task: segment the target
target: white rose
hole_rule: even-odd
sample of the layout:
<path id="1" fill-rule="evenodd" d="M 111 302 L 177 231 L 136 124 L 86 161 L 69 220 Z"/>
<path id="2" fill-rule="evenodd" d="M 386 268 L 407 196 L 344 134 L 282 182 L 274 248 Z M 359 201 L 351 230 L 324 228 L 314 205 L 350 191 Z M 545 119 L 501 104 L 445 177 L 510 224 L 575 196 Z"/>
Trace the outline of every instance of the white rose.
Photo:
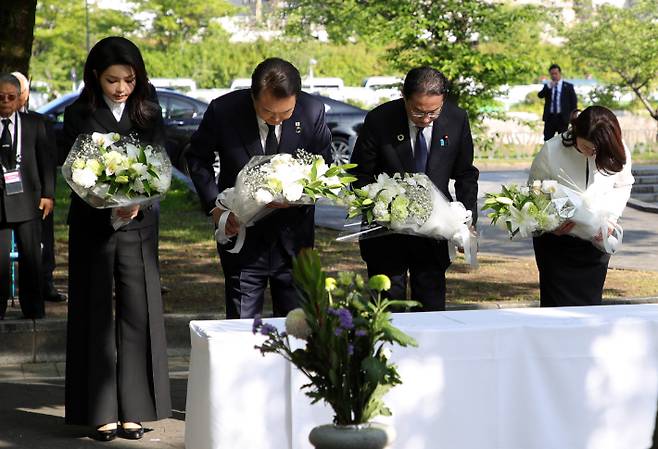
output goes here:
<path id="1" fill-rule="evenodd" d="M 306 320 L 306 316 L 304 310 L 301 308 L 297 308 L 290 311 L 287 315 L 285 321 L 285 327 L 287 334 L 300 339 L 307 339 L 311 334 L 311 330 Z"/>
<path id="2" fill-rule="evenodd" d="M 555 193 L 557 192 L 558 184 L 558 182 L 554 180 L 543 180 L 541 184 L 541 188 L 542 192 L 550 194 Z"/>
<path id="3" fill-rule="evenodd" d="M 283 194 L 287 201 L 291 202 L 298 201 L 301 197 L 303 193 L 303 187 L 300 183 L 296 182 L 296 183 L 285 184 L 283 187 Z"/>
<path id="4" fill-rule="evenodd" d="M 273 196 L 271 192 L 269 190 L 265 189 L 258 189 L 255 194 L 255 197 L 256 201 L 262 204 L 268 204 L 273 201 Z"/>
<path id="5" fill-rule="evenodd" d="M 97 177 L 92 170 L 87 168 L 77 169 L 73 170 L 72 174 L 72 178 L 73 182 L 85 188 L 89 188 L 95 185 Z"/>
<path id="6" fill-rule="evenodd" d="M 145 164 L 139 163 L 135 163 L 131 165 L 131 169 L 134 170 L 137 175 L 141 177 L 145 176 L 147 173 L 148 168 Z"/>

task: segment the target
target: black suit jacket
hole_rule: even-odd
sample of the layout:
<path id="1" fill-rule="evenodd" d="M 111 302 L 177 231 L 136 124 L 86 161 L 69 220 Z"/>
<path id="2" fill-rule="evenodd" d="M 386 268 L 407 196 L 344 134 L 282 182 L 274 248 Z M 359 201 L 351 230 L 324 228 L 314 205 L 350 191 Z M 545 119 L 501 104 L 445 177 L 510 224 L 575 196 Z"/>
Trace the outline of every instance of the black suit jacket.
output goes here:
<path id="1" fill-rule="evenodd" d="M 49 138 L 45 120 L 39 115 L 19 113 L 21 126 L 20 138 L 21 148 L 21 156 L 20 171 L 23 187 L 23 193 L 7 196 L 3 189 L 2 194 L 2 204 L 4 208 L 4 216 L 7 222 L 22 222 L 40 217 L 42 213 L 38 208 L 41 198 L 54 198 L 54 162 L 52 157 L 55 141 Z"/>
<path id="2" fill-rule="evenodd" d="M 477 198 L 479 170 L 473 166 L 473 144 L 468 117 L 465 111 L 446 101 L 439 117 L 434 121 L 427 165 L 426 174 L 446 197 L 452 200 L 448 187 L 449 179 L 455 179 L 456 199 L 473 212 L 473 224 L 477 219 Z M 368 113 L 358 138 L 350 161 L 359 165 L 352 171 L 359 180 L 354 184 L 358 187 L 374 182 L 378 174 L 386 173 L 391 176 L 395 173 L 414 172 L 414 165 L 408 120 L 403 100 L 399 99 L 382 104 Z M 440 143 L 443 138 L 444 146 Z"/>
<path id="3" fill-rule="evenodd" d="M 132 122 L 129 116 L 127 105 L 119 122 L 117 122 L 108 106 L 103 102 L 96 109 L 92 109 L 87 103 L 79 99 L 65 109 L 64 118 L 64 137 L 68 154 L 68 152 L 79 134 L 90 134 L 94 132 L 106 133 L 115 132 L 123 136 L 132 135 L 136 136 L 140 142 L 160 145 L 164 145 L 165 140 L 164 127 L 161 113 L 156 116 L 151 126 L 147 128 L 141 128 Z M 72 192 L 68 220 L 69 225 L 77 225 L 92 226 L 100 232 L 110 233 L 114 231 L 110 222 L 111 209 L 96 209 L 88 205 L 76 194 Z M 157 225 L 158 215 L 158 204 L 144 208 L 141 208 L 136 218 L 120 230 L 132 230 Z M 152 107 L 160 111 L 160 106 L 153 102 Z"/>
<path id="4" fill-rule="evenodd" d="M 562 84 L 562 88 L 560 94 L 560 118 L 564 123 L 568 123 L 572 112 L 577 108 L 577 96 L 573 84 L 563 81 Z M 550 111 L 552 92 L 546 83 L 542 90 L 538 93 L 538 97 L 545 100 L 543 115 L 542 120 L 546 121 Z"/>
<path id="5" fill-rule="evenodd" d="M 238 90 L 214 99 L 209 106 L 198 129 L 192 137 L 190 149 L 186 156 L 190 173 L 205 212 L 209 214 L 215 206 L 215 201 L 219 192 L 234 186 L 239 172 L 253 156 L 264 154 L 250 90 Z M 292 116 L 282 123 L 279 152 L 294 154 L 297 149 L 303 149 L 308 152 L 322 155 L 326 160 L 330 161 L 331 134 L 326 124 L 324 104 L 312 96 L 303 92 L 298 95 Z M 248 239 L 256 233 L 265 234 L 273 238 L 279 238 L 289 254 L 295 254 L 300 248 L 313 245 L 313 207 L 294 207 L 272 213 L 247 230 Z M 216 182 L 212 165 L 215 160 L 215 152 L 219 153 L 220 173 Z"/>

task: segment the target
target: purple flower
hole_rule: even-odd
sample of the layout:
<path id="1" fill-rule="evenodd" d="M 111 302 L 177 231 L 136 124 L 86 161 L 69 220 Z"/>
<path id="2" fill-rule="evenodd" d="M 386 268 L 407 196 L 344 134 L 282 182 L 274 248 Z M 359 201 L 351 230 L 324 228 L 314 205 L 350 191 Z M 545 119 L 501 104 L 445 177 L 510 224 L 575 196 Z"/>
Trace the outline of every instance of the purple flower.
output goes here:
<path id="1" fill-rule="evenodd" d="M 252 326 L 252 331 L 255 335 L 257 333 L 259 328 L 261 327 L 263 323 L 261 318 L 260 315 L 256 315 L 254 318 L 254 320 Z"/>
<path id="2" fill-rule="evenodd" d="M 336 337 L 337 336 L 341 336 L 343 332 L 343 329 L 341 327 L 337 327 L 334 332 L 335 332 Z"/>
<path id="3" fill-rule="evenodd" d="M 337 313 L 341 327 L 346 330 L 352 329 L 354 327 L 353 322 L 353 318 L 349 310 L 345 308 L 339 308 Z"/>
<path id="4" fill-rule="evenodd" d="M 262 324 L 262 326 L 260 330 L 260 333 L 263 335 L 269 335 L 277 331 L 276 327 L 270 324 L 266 323 L 264 324 Z"/>
<path id="5" fill-rule="evenodd" d="M 357 329 L 355 332 L 355 336 L 360 337 L 366 336 L 367 335 L 367 331 L 364 329 Z"/>
<path id="6" fill-rule="evenodd" d="M 352 356 L 354 352 L 354 348 L 353 344 L 349 343 L 347 347 L 347 351 L 348 355 Z"/>

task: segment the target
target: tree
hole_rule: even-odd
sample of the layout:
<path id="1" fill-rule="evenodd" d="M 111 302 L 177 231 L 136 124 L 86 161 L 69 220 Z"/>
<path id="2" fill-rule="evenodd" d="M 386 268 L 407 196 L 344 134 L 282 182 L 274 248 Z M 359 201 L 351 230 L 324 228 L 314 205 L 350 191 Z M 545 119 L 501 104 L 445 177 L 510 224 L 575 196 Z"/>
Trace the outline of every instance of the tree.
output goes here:
<path id="1" fill-rule="evenodd" d="M 392 64 L 403 73 L 415 66 L 429 65 L 442 71 L 452 83 L 451 93 L 473 118 L 491 111 L 493 99 L 503 85 L 521 80 L 536 71 L 535 61 L 525 56 L 539 40 L 540 24 L 547 15 L 543 9 L 529 6 L 517 7 L 501 3 L 478 0 L 391 0 L 384 2 L 361 0 L 329 0 L 321 2 L 314 0 L 291 0 L 285 10 L 289 31 L 300 36 L 308 36 L 317 25 L 324 27 L 332 39 L 344 42 L 357 41 L 388 43 Z"/>
<path id="2" fill-rule="evenodd" d="M 85 5 L 83 1 L 59 0 L 40 0 L 37 6 L 35 42 L 32 52 L 33 77 L 48 82 L 54 91 L 67 91 L 72 88 L 71 75 L 75 73 L 79 81 L 82 77 L 84 63 L 86 55 Z M 107 36 L 116 35 L 129 36 L 138 30 L 138 23 L 126 12 L 99 8 L 93 3 L 89 2 L 90 45 Z"/>
<path id="3" fill-rule="evenodd" d="M 238 10 L 225 0 L 141 0 L 137 3 L 137 10 L 152 15 L 153 19 L 151 29 L 149 33 L 158 49 L 163 50 L 167 49 L 172 45 L 201 40 L 209 31 L 213 19 L 234 14 Z"/>
<path id="4" fill-rule="evenodd" d="M 649 98 L 650 91 L 658 85 L 658 11 L 655 0 L 639 0 L 630 8 L 619 8 L 607 5 L 597 8 L 591 17 L 568 31 L 568 50 L 578 59 L 588 64 L 596 72 L 597 76 L 614 85 L 624 88 L 630 88 L 655 120 L 658 120 L 658 108 L 653 106 Z"/>
<path id="5" fill-rule="evenodd" d="M 35 22 L 35 13 L 37 5 L 37 0 L 25 0 L 18 2 L 10 0 L 0 0 L 0 56 L 0 73 L 19 71 L 25 74 L 29 73 L 30 57 L 33 41 L 33 33 Z"/>

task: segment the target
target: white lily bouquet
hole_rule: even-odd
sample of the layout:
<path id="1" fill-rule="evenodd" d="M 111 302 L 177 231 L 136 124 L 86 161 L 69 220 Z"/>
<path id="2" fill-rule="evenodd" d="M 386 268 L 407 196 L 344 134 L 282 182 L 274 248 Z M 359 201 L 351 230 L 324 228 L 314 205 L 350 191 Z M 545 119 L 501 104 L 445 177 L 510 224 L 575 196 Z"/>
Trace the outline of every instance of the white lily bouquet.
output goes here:
<path id="1" fill-rule="evenodd" d="M 170 187 L 172 171 L 171 163 L 164 148 L 160 146 L 143 144 L 131 137 L 123 137 L 116 133 L 79 134 L 62 167 L 63 177 L 75 193 L 88 204 L 95 208 L 115 208 L 149 204 L 164 194 Z M 128 223 L 112 213 L 112 225 L 116 229 Z"/>
<path id="2" fill-rule="evenodd" d="M 591 242 L 600 249 L 610 254 L 614 253 L 622 242 L 623 230 L 617 223 L 606 199 L 607 193 L 597 184 L 593 184 L 586 190 L 579 189 L 574 183 L 571 188 L 554 180 L 534 180 L 531 186 L 518 186 L 514 184 L 502 187 L 501 193 L 487 193 L 482 210 L 493 209 L 488 215 L 494 224 L 502 225 L 509 233 L 511 239 L 516 237 L 525 238 L 553 231 L 567 221 L 571 221 L 577 224 L 568 234 Z"/>
<path id="3" fill-rule="evenodd" d="M 429 237 L 448 240 L 451 260 L 456 255 L 456 247 L 464 248 L 466 263 L 477 267 L 477 238 L 470 228 L 472 221 L 471 211 L 466 209 L 461 202 L 450 202 L 425 174 L 409 173 L 403 175 L 396 173 L 392 177 L 383 172 L 377 178 L 375 182 L 354 190 L 352 195 L 346 200 L 348 207 L 348 221 L 346 227 L 358 226 L 359 230 L 344 232 L 337 240 L 374 237 L 391 232 Z M 354 223 L 348 222 L 354 217 L 362 217 L 361 221 Z"/>
<path id="4" fill-rule="evenodd" d="M 573 215 L 573 208 L 566 204 L 566 201 L 554 200 L 551 195 L 557 191 L 558 187 L 557 181 L 551 180 L 535 180 L 531 186 L 519 186 L 515 184 L 503 185 L 501 193 L 486 193 L 482 210 L 493 210 L 488 215 L 493 225 L 500 225 L 509 232 L 510 239 L 518 238 L 526 238 L 546 232 L 551 232 L 557 228 L 567 219 Z"/>
<path id="5" fill-rule="evenodd" d="M 221 215 L 215 235 L 216 240 L 223 245 L 231 240 L 225 233 L 225 226 L 230 213 L 234 214 L 240 224 L 240 229 L 234 247 L 227 251 L 237 254 L 242 248 L 246 235 L 246 228 L 251 226 L 274 210 L 266 206 L 273 202 L 297 205 L 312 205 L 320 198 L 326 198 L 337 201 L 343 196 L 343 192 L 355 178 L 346 172 L 356 164 L 334 165 L 327 165 L 322 156 L 309 153 L 299 148 L 294 155 L 283 153 L 272 155 L 254 156 L 238 173 L 235 186 L 221 191 L 216 200 L 216 205 L 226 211 Z"/>

